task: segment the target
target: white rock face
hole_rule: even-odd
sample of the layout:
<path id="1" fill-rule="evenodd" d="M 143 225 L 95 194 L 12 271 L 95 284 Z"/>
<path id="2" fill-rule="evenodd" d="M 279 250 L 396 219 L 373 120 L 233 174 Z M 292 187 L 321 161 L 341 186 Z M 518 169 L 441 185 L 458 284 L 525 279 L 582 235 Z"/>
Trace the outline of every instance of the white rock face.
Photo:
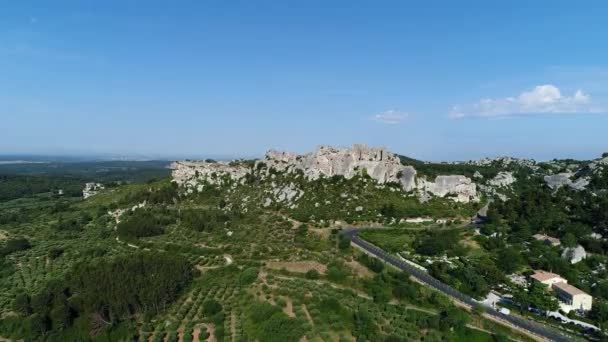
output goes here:
<path id="1" fill-rule="evenodd" d="M 589 167 L 594 174 L 599 174 L 605 171 L 606 167 L 608 167 L 608 157 L 605 157 L 594 160 L 593 162 L 589 163 Z"/>
<path id="2" fill-rule="evenodd" d="M 267 167 L 266 176 L 271 178 L 275 176 L 269 172 L 271 168 L 281 172 L 302 172 L 307 179 L 311 180 L 338 175 L 349 179 L 357 175 L 366 174 L 381 184 L 392 182 L 399 183 L 405 192 L 416 191 L 422 200 L 428 200 L 430 195 L 443 197 L 447 196 L 455 201 L 466 202 L 479 200 L 475 183 L 465 176 L 455 175 L 438 176 L 433 182 L 423 179 L 416 179 L 416 170 L 411 166 L 402 165 L 398 156 L 382 148 L 356 144 L 351 148 L 337 148 L 329 146 L 320 146 L 316 151 L 302 155 L 298 155 L 292 152 L 268 151 L 264 159 L 257 162 L 255 168 L 263 162 Z M 195 188 L 203 179 L 212 184 L 221 184 L 223 178 L 227 177 L 232 180 L 244 180 L 244 176 L 251 170 L 240 164 L 234 164 L 223 162 L 181 161 L 172 163 L 173 179 L 179 184 L 189 188 Z M 296 189 L 284 189 L 274 194 L 275 200 L 281 201 L 286 199 L 290 202 L 297 199 L 302 194 Z"/>
<path id="3" fill-rule="evenodd" d="M 558 189 L 563 186 L 567 186 L 575 190 L 584 190 L 587 185 L 589 184 L 589 180 L 586 178 L 579 178 L 573 181 L 571 178 L 574 174 L 570 172 L 566 172 L 564 173 L 560 173 L 553 175 L 548 175 L 544 176 L 544 180 L 551 189 Z"/>
<path id="4" fill-rule="evenodd" d="M 422 179 L 416 180 L 416 170 L 411 166 L 406 166 L 401 164 L 399 157 L 383 148 L 368 147 L 364 145 L 355 145 L 351 148 L 336 148 L 328 146 L 321 146 L 314 152 L 303 155 L 298 155 L 288 152 L 269 151 L 263 161 L 266 165 L 280 171 L 290 172 L 300 169 L 308 179 L 317 179 L 322 176 L 329 177 L 336 175 L 343 176 L 348 179 L 365 172 L 379 183 L 395 182 L 401 184 L 404 191 L 410 191 L 417 190 L 425 198 L 424 194 L 429 193 L 433 195 L 442 197 L 449 195 L 454 200 L 460 202 L 467 202 L 480 199 L 476 190 L 476 186 L 469 178 L 457 175 L 439 176 L 432 182 Z"/>
<path id="5" fill-rule="evenodd" d="M 488 181 L 488 184 L 495 187 L 504 187 L 508 186 L 512 184 L 516 181 L 516 178 L 513 176 L 512 172 L 509 172 L 501 171 L 492 179 Z"/>
<path id="6" fill-rule="evenodd" d="M 569 260 L 572 264 L 575 264 L 581 261 L 587 257 L 587 255 L 585 249 L 580 245 L 579 245 L 574 248 L 565 248 L 562 254 L 562 257 Z"/>
<path id="7" fill-rule="evenodd" d="M 510 157 L 504 156 L 506 157 L 488 158 L 484 158 L 479 160 L 473 161 L 469 161 L 468 164 L 479 166 L 484 166 L 495 165 L 497 164 L 504 167 L 513 164 L 521 166 L 528 167 L 535 169 L 537 168 L 536 162 L 531 159 L 522 159 Z"/>
<path id="8" fill-rule="evenodd" d="M 273 150 L 268 151 L 263 162 L 268 166 L 280 171 L 288 171 L 301 170 L 308 179 L 315 180 L 322 176 L 329 177 L 336 175 L 343 176 L 348 179 L 365 172 L 379 183 L 396 182 L 401 184 L 406 191 L 411 191 L 414 186 L 416 172 L 413 167 L 402 165 L 398 157 L 385 149 L 356 144 L 351 148 L 337 148 L 329 146 L 321 146 L 314 152 L 303 155 L 299 155 L 289 152 L 281 152 Z"/>
<path id="9" fill-rule="evenodd" d="M 221 184 L 223 177 L 227 177 L 233 180 L 239 180 L 245 176 L 249 170 L 246 166 L 231 164 L 227 162 L 186 161 L 176 161 L 171 164 L 172 174 L 173 180 L 182 186 L 189 187 L 197 187 L 197 191 L 202 191 L 202 187 L 199 187 L 199 181 L 204 180 L 212 184 Z"/>
<path id="10" fill-rule="evenodd" d="M 476 184 L 471 181 L 471 179 L 460 175 L 449 175 L 445 176 L 437 176 L 434 182 L 430 182 L 425 179 L 419 179 L 417 183 L 417 189 L 421 192 L 426 192 L 441 197 L 448 195 L 457 202 L 467 203 L 470 201 L 478 201 L 479 199 L 476 188 Z"/>
<path id="11" fill-rule="evenodd" d="M 90 182 L 91 183 L 86 183 L 82 193 L 83 193 L 83 198 L 86 199 L 97 194 L 97 193 L 105 188 L 102 184 L 98 183 Z"/>

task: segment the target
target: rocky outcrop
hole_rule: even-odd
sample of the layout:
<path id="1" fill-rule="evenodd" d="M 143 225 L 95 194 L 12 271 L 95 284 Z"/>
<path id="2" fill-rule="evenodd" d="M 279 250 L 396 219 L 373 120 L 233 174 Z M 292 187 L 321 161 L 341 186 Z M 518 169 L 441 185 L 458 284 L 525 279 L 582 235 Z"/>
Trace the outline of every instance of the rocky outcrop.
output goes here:
<path id="1" fill-rule="evenodd" d="M 417 182 L 417 189 L 421 192 L 426 192 L 436 196 L 443 197 L 447 196 L 458 202 L 466 203 L 470 201 L 478 201 L 479 199 L 477 192 L 476 184 L 471 181 L 471 179 L 464 176 L 456 175 L 449 175 L 445 176 L 437 176 L 433 182 L 430 182 L 423 178 L 419 179 Z"/>
<path id="2" fill-rule="evenodd" d="M 390 183 L 398 183 L 405 192 L 417 192 L 421 198 L 428 199 L 429 195 L 449 198 L 459 202 L 479 201 L 476 185 L 471 179 L 460 175 L 452 175 L 438 176 L 432 182 L 424 178 L 417 179 L 414 167 L 401 164 L 400 157 L 380 147 L 369 147 L 365 145 L 353 145 L 353 148 L 339 148 L 328 146 L 320 146 L 316 151 L 302 155 L 289 152 L 284 152 L 273 150 L 267 152 L 264 159 L 257 161 L 253 169 L 262 170 L 265 177 L 272 177 L 275 171 L 286 173 L 301 172 L 308 180 L 315 180 L 323 177 L 342 176 L 348 179 L 358 175 L 367 175 L 381 184 Z M 197 188 L 200 192 L 200 182 L 204 180 L 212 184 L 220 184 L 226 179 L 241 181 L 251 169 L 239 163 L 188 161 L 181 161 L 172 163 L 174 181 L 191 189 Z"/>
<path id="3" fill-rule="evenodd" d="M 567 186 L 575 190 L 584 190 L 587 185 L 589 184 L 589 180 L 586 178 L 579 178 L 574 180 L 570 179 L 575 175 L 570 172 L 563 172 L 565 173 L 560 173 L 552 175 L 547 175 L 543 177 L 547 185 L 552 189 L 556 190 L 563 186 Z"/>
<path id="4" fill-rule="evenodd" d="M 608 166 L 608 157 L 602 157 L 604 158 L 594 160 L 594 161 L 589 164 L 589 168 L 591 169 L 593 173 L 598 173 L 603 171 L 606 166 Z"/>
<path id="5" fill-rule="evenodd" d="M 83 198 L 86 199 L 97 194 L 100 191 L 105 189 L 105 188 L 102 184 L 93 182 L 88 182 L 90 183 L 86 183 L 84 188 L 82 192 L 83 194 Z"/>
<path id="6" fill-rule="evenodd" d="M 568 260 L 571 264 L 575 264 L 581 261 L 587 257 L 587 254 L 584 248 L 580 245 L 577 246 L 573 248 L 565 248 L 562 254 L 562 257 Z"/>
<path id="7" fill-rule="evenodd" d="M 308 179 L 315 180 L 322 176 L 327 177 L 339 175 L 349 179 L 363 172 L 380 183 L 395 182 L 400 183 L 406 191 L 411 191 L 414 186 L 416 172 L 413 167 L 401 165 L 399 157 L 383 148 L 375 148 L 357 144 L 350 148 L 337 148 L 329 146 L 321 146 L 314 152 L 303 155 L 298 155 L 290 152 L 268 151 L 263 162 L 270 168 L 280 171 L 288 171 L 301 170 Z"/>
<path id="8" fill-rule="evenodd" d="M 268 190 L 267 193 L 268 197 L 265 198 L 264 203 L 265 208 L 274 202 L 278 202 L 283 203 L 291 207 L 298 199 L 304 195 L 304 192 L 292 183 L 282 186 L 277 185 L 273 182 L 271 185 L 272 190 Z"/>
<path id="9" fill-rule="evenodd" d="M 500 187 L 504 187 L 509 186 L 516 181 L 516 178 L 513 176 L 512 172 L 509 172 L 501 171 L 492 179 L 488 181 L 489 186 Z"/>
<path id="10" fill-rule="evenodd" d="M 470 161 L 466 163 L 477 166 L 491 166 L 508 167 L 514 165 L 535 169 L 539 169 L 535 161 L 531 159 L 523 159 L 510 157 L 506 157 L 489 158 L 485 158 L 478 160 Z"/>
<path id="11" fill-rule="evenodd" d="M 182 186 L 190 188 L 196 188 L 199 192 L 203 190 L 199 182 L 205 181 L 211 184 L 222 184 L 226 179 L 235 180 L 241 180 L 250 170 L 240 163 L 230 162 L 187 161 L 176 161 L 171 164 L 172 174 L 173 180 Z"/>

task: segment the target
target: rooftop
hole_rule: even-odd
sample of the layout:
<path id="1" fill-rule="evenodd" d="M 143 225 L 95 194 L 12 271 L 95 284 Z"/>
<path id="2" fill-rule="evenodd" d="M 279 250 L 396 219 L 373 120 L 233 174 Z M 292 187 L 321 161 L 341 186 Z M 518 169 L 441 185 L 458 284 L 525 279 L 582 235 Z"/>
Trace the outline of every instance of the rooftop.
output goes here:
<path id="1" fill-rule="evenodd" d="M 561 244 L 560 240 L 556 238 L 548 236 L 549 235 L 540 234 L 536 234 L 532 236 L 537 240 L 542 241 L 547 241 L 551 243 L 552 244 L 558 245 Z"/>
<path id="2" fill-rule="evenodd" d="M 530 277 L 540 282 L 555 278 L 561 278 L 561 276 L 557 274 L 554 273 L 541 270 L 535 270 L 535 273 Z"/>
<path id="3" fill-rule="evenodd" d="M 556 288 L 560 290 L 573 296 L 583 294 L 588 295 L 588 294 L 581 290 L 569 284 L 563 282 L 559 282 L 554 284 L 553 285 L 554 290 Z"/>

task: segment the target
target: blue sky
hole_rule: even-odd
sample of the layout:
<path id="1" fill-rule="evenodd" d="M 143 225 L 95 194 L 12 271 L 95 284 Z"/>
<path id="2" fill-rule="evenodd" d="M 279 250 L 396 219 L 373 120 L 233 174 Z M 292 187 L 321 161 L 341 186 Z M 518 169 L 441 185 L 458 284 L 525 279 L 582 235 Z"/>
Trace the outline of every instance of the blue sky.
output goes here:
<path id="1" fill-rule="evenodd" d="M 269 148 L 307 152 L 320 144 L 349 145 L 356 143 L 385 146 L 396 152 L 427 160 L 459 160 L 501 155 L 539 158 L 592 158 L 608 150 L 608 4 L 604 1 L 507 1 L 499 3 L 494 1 L 190 1 L 51 1 L 7 1 L 0 4 L 0 153 L 112 153 L 160 156 L 260 156 Z"/>

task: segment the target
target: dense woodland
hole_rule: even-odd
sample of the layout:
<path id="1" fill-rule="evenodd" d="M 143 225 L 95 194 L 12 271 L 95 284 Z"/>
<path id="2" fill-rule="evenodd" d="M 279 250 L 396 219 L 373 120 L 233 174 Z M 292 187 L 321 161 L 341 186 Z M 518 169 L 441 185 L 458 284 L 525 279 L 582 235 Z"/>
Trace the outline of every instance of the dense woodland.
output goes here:
<path id="1" fill-rule="evenodd" d="M 193 274 L 192 266 L 183 258 L 167 254 L 145 253 L 137 253 L 128 256 L 98 259 L 94 264 L 85 263 L 75 265 L 64 278 L 50 282 L 41 290 L 35 294 L 19 293 L 14 302 L 14 310 L 20 317 L 13 317 L 14 322 L 18 320 L 23 334 L 31 336 L 47 336 L 47 338 L 60 340 L 68 336 L 75 337 L 81 332 L 76 329 L 71 329 L 75 324 L 88 326 L 93 333 L 129 320 L 134 315 L 153 315 L 164 310 L 191 281 Z"/>
<path id="2" fill-rule="evenodd" d="M 80 196 L 85 182 L 81 179 L 70 177 L 61 176 L 57 177 L 35 176 L 9 175 L 0 175 L 0 201 L 4 201 L 26 197 L 41 193 L 47 193 L 49 192 L 57 194 L 59 190 L 62 190 L 66 196 Z"/>

